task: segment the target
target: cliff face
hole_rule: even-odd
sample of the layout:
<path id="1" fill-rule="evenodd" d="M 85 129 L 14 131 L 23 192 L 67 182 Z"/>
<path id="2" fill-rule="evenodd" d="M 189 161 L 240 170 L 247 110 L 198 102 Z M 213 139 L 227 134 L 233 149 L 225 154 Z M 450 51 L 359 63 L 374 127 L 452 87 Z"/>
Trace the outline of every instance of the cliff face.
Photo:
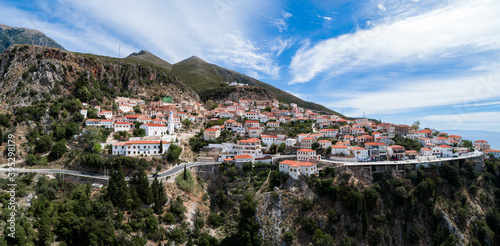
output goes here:
<path id="1" fill-rule="evenodd" d="M 29 45 L 13 45 L 3 53 L 0 59 L 0 100 L 3 104 L 7 99 L 9 106 L 29 105 L 31 101 L 45 99 L 57 96 L 66 96 L 75 94 L 76 83 L 84 84 L 96 99 L 101 102 L 107 101 L 118 95 L 143 96 L 150 99 L 154 96 L 170 96 L 176 101 L 199 101 L 198 95 L 173 75 L 165 68 L 152 64 L 125 59 L 121 59 L 85 54 L 75 53 L 53 48 Z"/>
<path id="2" fill-rule="evenodd" d="M 471 162 L 451 163 L 425 169 L 408 169 L 404 172 L 394 172 L 377 173 L 373 175 L 373 180 L 367 178 L 363 170 L 351 170 L 339 172 L 324 173 L 319 177 L 307 179 L 301 178 L 297 181 L 290 178 L 272 191 L 256 195 L 259 204 L 256 210 L 256 216 L 260 229 L 259 234 L 264 245 L 307 245 L 311 243 L 315 245 L 348 245 L 352 242 L 359 245 L 496 245 L 498 240 L 498 232 L 494 232 L 500 222 L 495 202 L 498 204 L 498 195 L 495 186 L 499 184 L 497 167 L 499 162 L 480 163 L 486 168 L 480 171 L 476 169 L 478 159 Z"/>

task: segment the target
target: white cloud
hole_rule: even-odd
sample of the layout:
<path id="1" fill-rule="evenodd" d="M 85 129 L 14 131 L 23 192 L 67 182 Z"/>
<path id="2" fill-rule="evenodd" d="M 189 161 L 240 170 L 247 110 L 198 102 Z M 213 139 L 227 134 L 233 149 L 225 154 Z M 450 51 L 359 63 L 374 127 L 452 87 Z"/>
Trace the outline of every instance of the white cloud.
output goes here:
<path id="1" fill-rule="evenodd" d="M 281 14 L 282 18 L 274 19 L 272 22 L 273 25 L 278 28 L 279 32 L 282 32 L 287 31 L 288 25 L 286 22 L 287 19 L 293 16 L 292 14 L 284 11 L 281 11 Z"/>
<path id="2" fill-rule="evenodd" d="M 438 124 L 441 129 L 480 129 L 487 130 L 498 131 L 498 123 L 500 120 L 500 112 L 472 112 L 474 113 L 454 114 L 432 115 L 422 117 L 422 121 L 430 122 L 434 124 Z"/>
<path id="3" fill-rule="evenodd" d="M 432 61 L 438 59 L 463 56 L 468 54 L 500 50 L 500 2 L 493 0 L 477 0 L 473 2 L 462 0 L 460 1 L 452 1 L 448 6 L 422 14 L 384 24 L 379 24 L 370 29 L 358 31 L 322 41 L 307 49 L 302 50 L 296 53 L 289 67 L 293 78 L 290 83 L 300 83 L 307 82 L 324 72 L 333 71 L 329 76 L 336 76 L 340 74 L 352 71 L 358 68 L 375 67 L 393 64 Z"/>
<path id="4" fill-rule="evenodd" d="M 425 108 L 435 107 L 458 104 L 468 104 L 481 103 L 487 100 L 500 97 L 500 71 L 495 71 L 488 74 L 475 76 L 450 78 L 445 80 L 413 80 L 385 86 L 378 90 L 367 92 L 360 92 L 352 93 L 341 91 L 337 94 L 329 94 L 330 98 L 336 103 L 323 103 L 327 106 L 336 107 L 354 108 L 350 115 L 360 115 L 365 112 L 371 115 L 380 114 L 395 114 L 406 113 Z M 473 112 L 477 108 L 469 107 L 444 107 L 448 114 L 461 114 Z M 353 95 L 348 97 L 344 95 Z"/>
<path id="5" fill-rule="evenodd" d="M 383 4 L 378 4 L 377 6 L 380 11 L 386 11 L 386 9 Z"/>
<path id="6" fill-rule="evenodd" d="M 276 54 L 276 56 L 280 56 L 281 53 L 285 50 L 291 47 L 295 42 L 293 38 L 291 38 L 283 39 L 278 37 L 278 38 L 275 39 L 271 45 L 271 49 L 270 47 L 271 52 L 275 52 Z"/>
<path id="7" fill-rule="evenodd" d="M 333 19 L 330 17 L 321 17 L 326 20 L 330 21 Z"/>
<path id="8" fill-rule="evenodd" d="M 271 23 L 278 28 L 279 32 L 283 32 L 287 30 L 288 26 L 284 19 L 276 19 Z"/>
<path id="9" fill-rule="evenodd" d="M 267 43 L 260 44 L 253 40 L 251 21 L 255 18 L 262 18 L 266 11 L 256 11 L 274 9 L 274 4 L 264 0 L 250 1 L 237 1 L 223 0 L 207 1 L 197 0 L 175 1 L 148 1 L 146 5 L 134 0 L 125 0 L 120 2 L 91 0 L 85 1 L 72 0 L 56 2 L 47 2 L 39 0 L 32 4 L 39 11 L 33 12 L 22 11 L 8 6 L 0 6 L 3 11 L 0 22 L 10 19 L 12 25 L 36 28 L 53 38 L 66 48 L 73 51 L 86 52 L 103 55 L 117 56 L 119 44 L 121 47 L 121 55 L 124 56 L 138 50 L 145 49 L 172 63 L 177 62 L 193 55 L 197 56 L 208 61 L 235 68 L 242 67 L 247 70 L 260 73 L 264 76 L 276 77 L 280 68 L 272 62 L 273 57 L 269 52 L 254 48 Z M 35 25 L 17 24 L 21 20 L 35 20 L 43 23 Z M 284 12 L 283 16 L 292 16 Z M 228 59 L 229 54 L 235 56 Z"/>

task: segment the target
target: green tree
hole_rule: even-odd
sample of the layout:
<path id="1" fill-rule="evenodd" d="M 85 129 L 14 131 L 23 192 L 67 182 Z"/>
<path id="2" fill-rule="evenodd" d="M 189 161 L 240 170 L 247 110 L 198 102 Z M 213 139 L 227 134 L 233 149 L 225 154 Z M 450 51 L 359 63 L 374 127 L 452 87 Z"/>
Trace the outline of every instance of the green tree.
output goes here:
<path id="1" fill-rule="evenodd" d="M 84 118 L 84 117 L 81 113 L 77 112 L 76 111 L 73 115 L 73 121 L 76 122 L 83 122 Z"/>
<path id="2" fill-rule="evenodd" d="M 238 233 L 241 238 L 241 245 L 260 245 L 260 238 L 258 234 L 259 229 L 259 225 L 256 221 L 255 216 L 257 203 L 254 199 L 253 194 L 246 192 L 244 195 L 244 200 L 240 204 L 240 211 L 238 227 Z"/>
<path id="3" fill-rule="evenodd" d="M 136 191 L 139 197 L 143 203 L 147 204 L 151 203 L 152 199 L 152 191 L 145 171 L 144 168 L 140 168 L 139 171 L 133 173 L 131 176 L 130 184 Z"/>
<path id="4" fill-rule="evenodd" d="M 49 159 L 53 161 L 56 160 L 58 160 L 66 151 L 67 150 L 66 145 L 67 144 L 66 140 L 63 139 L 59 141 L 52 147 L 51 153 L 49 155 Z"/>
<path id="5" fill-rule="evenodd" d="M 141 113 L 142 112 L 140 106 L 139 105 L 135 105 L 134 107 L 133 105 L 133 109 L 135 113 Z"/>
<path id="6" fill-rule="evenodd" d="M 164 153 L 163 152 L 163 145 L 162 140 L 160 140 L 159 151 L 160 154 Z"/>
<path id="7" fill-rule="evenodd" d="M 85 102 L 89 102 L 91 97 L 91 95 L 87 87 L 85 86 L 84 86 L 77 90 L 77 98 L 81 100 L 79 101 Z"/>
<path id="8" fill-rule="evenodd" d="M 312 149 L 315 150 L 319 150 L 320 148 L 320 146 L 318 142 L 314 142 L 311 146 Z"/>
<path id="9" fill-rule="evenodd" d="M 129 198 L 129 194 L 127 185 L 125 179 L 125 174 L 123 171 L 121 164 L 118 164 L 117 168 L 111 172 L 108 186 L 106 196 L 108 200 L 112 202 L 114 206 L 121 207 L 125 207 L 127 199 Z"/>
<path id="10" fill-rule="evenodd" d="M 52 147 L 53 144 L 52 139 L 51 137 L 47 135 L 42 135 L 44 136 L 40 136 L 36 142 L 35 150 L 37 153 L 41 153 L 49 151 Z"/>
<path id="11" fill-rule="evenodd" d="M 164 187 L 162 183 L 158 181 L 156 175 L 151 186 L 152 197 L 153 202 L 155 203 L 153 207 L 155 213 L 160 214 L 163 212 L 163 205 L 166 201 L 166 195 Z"/>

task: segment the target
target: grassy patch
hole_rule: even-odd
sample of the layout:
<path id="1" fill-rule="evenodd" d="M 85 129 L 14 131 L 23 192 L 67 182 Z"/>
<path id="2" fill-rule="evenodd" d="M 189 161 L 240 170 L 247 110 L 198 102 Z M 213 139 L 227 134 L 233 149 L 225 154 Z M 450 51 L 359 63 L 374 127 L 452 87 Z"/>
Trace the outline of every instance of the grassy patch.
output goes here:
<path id="1" fill-rule="evenodd" d="M 193 177 L 191 172 L 188 170 L 187 169 L 185 174 L 184 176 L 184 171 L 179 174 L 176 178 L 177 183 L 181 189 L 188 192 L 192 192 L 194 189 L 195 185 L 195 181 Z"/>

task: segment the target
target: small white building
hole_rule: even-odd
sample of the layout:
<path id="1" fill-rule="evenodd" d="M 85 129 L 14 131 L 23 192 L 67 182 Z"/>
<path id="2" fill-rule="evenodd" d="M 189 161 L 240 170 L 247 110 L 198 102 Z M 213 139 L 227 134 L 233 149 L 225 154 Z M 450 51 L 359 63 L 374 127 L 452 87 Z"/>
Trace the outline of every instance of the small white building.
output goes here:
<path id="1" fill-rule="evenodd" d="M 160 155 L 167 152 L 171 143 L 166 142 L 162 142 L 162 151 L 160 154 L 160 141 L 129 141 L 127 142 L 119 142 L 112 145 L 112 151 L 113 155 L 137 156 L 141 155 L 146 156 Z"/>
<path id="2" fill-rule="evenodd" d="M 290 138 L 291 139 L 286 139 L 285 142 L 287 146 L 293 146 L 295 145 L 297 141 L 296 139 L 292 139 Z"/>
<path id="3" fill-rule="evenodd" d="M 103 126 L 105 126 L 107 128 L 113 128 L 114 123 L 113 120 L 109 119 L 101 119 L 100 121 L 100 125 Z"/>
<path id="4" fill-rule="evenodd" d="M 88 119 L 85 121 L 85 125 L 88 126 L 100 126 L 100 121 L 96 119 Z"/>
<path id="5" fill-rule="evenodd" d="M 278 136 L 274 135 L 264 135 L 262 134 L 261 136 L 262 142 L 269 146 L 273 144 L 273 143 L 277 145 L 281 144 L 282 141 L 280 141 Z"/>
<path id="6" fill-rule="evenodd" d="M 297 159 L 298 161 L 302 161 L 319 160 L 320 158 L 319 159 L 319 155 L 316 154 L 316 150 L 308 149 L 299 149 L 297 152 Z"/>
<path id="7" fill-rule="evenodd" d="M 115 122 L 114 125 L 114 132 L 124 131 L 128 131 L 132 130 L 134 125 L 133 123 L 123 122 Z"/>
<path id="8" fill-rule="evenodd" d="M 333 138 L 337 137 L 339 131 L 336 129 L 323 129 L 319 131 L 322 135 L 323 137 L 328 138 Z"/>
<path id="9" fill-rule="evenodd" d="M 87 117 L 87 110 L 86 109 L 82 109 L 78 112 L 80 112 L 80 115 L 81 113 L 84 117 L 85 120 Z"/>
<path id="10" fill-rule="evenodd" d="M 350 151 L 354 156 L 357 160 L 367 160 L 369 156 L 368 151 L 368 150 L 362 147 L 352 147 Z"/>
<path id="11" fill-rule="evenodd" d="M 500 151 L 498 150 L 492 149 L 488 149 L 490 150 L 485 150 L 483 151 L 487 154 L 490 154 L 494 156 L 494 158 L 500 158 Z"/>
<path id="12" fill-rule="evenodd" d="M 334 156 L 347 156 L 349 155 L 349 151 L 347 146 L 343 145 L 333 145 L 332 147 L 332 151 L 331 155 Z"/>
<path id="13" fill-rule="evenodd" d="M 99 116 L 103 116 L 107 119 L 111 119 L 113 116 L 113 112 L 111 111 L 101 111 L 97 113 L 98 116 L 101 117 Z"/>
<path id="14" fill-rule="evenodd" d="M 166 125 L 157 123 L 146 123 L 142 125 L 141 124 L 140 129 L 144 129 L 146 133 L 146 136 L 161 136 L 165 134 L 167 134 L 168 128 Z"/>
<path id="15" fill-rule="evenodd" d="M 301 174 L 305 176 L 309 176 L 314 174 L 318 174 L 317 165 L 306 161 L 300 161 L 286 160 L 279 163 L 279 171 L 284 173 L 288 173 L 291 177 L 297 180 L 299 176 L 299 174 Z"/>

